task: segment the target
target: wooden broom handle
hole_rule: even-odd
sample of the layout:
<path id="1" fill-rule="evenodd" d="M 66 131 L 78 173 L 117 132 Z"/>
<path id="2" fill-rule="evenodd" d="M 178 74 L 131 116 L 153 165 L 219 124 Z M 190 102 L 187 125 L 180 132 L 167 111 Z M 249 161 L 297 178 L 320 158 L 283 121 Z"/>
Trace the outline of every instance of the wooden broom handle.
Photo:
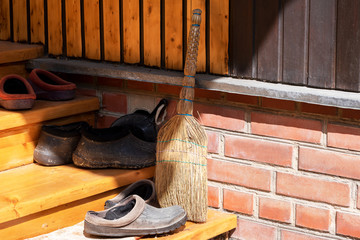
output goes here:
<path id="1" fill-rule="evenodd" d="M 193 106 L 192 102 L 194 98 L 195 75 L 196 73 L 197 63 L 198 49 L 200 34 L 201 15 L 202 11 L 199 9 L 194 9 L 192 17 L 192 24 L 190 28 L 190 31 L 188 39 L 184 72 L 184 76 L 182 84 L 183 87 L 180 93 L 180 100 L 178 104 L 177 109 L 178 114 L 185 115 L 192 115 L 193 110 Z"/>

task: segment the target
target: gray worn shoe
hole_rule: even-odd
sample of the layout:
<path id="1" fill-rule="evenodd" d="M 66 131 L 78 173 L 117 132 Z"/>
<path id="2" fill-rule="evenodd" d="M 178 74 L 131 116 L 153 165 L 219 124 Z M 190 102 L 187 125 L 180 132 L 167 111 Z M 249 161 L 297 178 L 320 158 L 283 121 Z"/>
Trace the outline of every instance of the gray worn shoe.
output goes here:
<path id="1" fill-rule="evenodd" d="M 155 192 L 155 186 L 153 182 L 149 180 L 145 179 L 133 183 L 123 190 L 122 192 L 112 199 L 106 201 L 105 204 L 104 208 L 107 209 L 112 207 L 127 197 L 131 195 L 137 195 L 141 197 L 147 204 L 154 205 L 156 201 Z"/>
<path id="2" fill-rule="evenodd" d="M 87 212 L 84 223 L 84 231 L 89 234 L 100 236 L 114 237 L 137 236 L 153 235 L 158 234 L 167 233 L 176 229 L 185 224 L 187 219 L 185 210 L 179 206 L 175 206 L 164 208 L 156 208 L 146 204 L 142 198 L 136 195 L 131 195 L 116 205 L 106 210 L 97 212 L 93 211 Z"/>

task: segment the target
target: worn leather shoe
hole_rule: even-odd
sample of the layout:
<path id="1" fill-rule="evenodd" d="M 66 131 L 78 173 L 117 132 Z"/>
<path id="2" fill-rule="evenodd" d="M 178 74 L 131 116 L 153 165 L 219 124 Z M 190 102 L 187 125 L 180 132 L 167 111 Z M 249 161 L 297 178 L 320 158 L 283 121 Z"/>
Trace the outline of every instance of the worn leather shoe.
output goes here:
<path id="1" fill-rule="evenodd" d="M 87 212 L 84 223 L 84 231 L 89 234 L 100 236 L 113 237 L 138 236 L 152 235 L 166 233 L 170 232 L 185 224 L 187 219 L 185 210 L 178 205 L 165 208 L 156 208 L 146 204 L 143 199 L 136 195 L 131 195 L 116 205 L 106 210 L 97 212 L 93 211 Z"/>
<path id="2" fill-rule="evenodd" d="M 4 108 L 10 110 L 14 110 L 29 109 L 33 107 L 36 96 L 30 84 L 22 77 L 18 75 L 13 74 L 2 77 L 0 80 L 0 105 Z"/>
<path id="3" fill-rule="evenodd" d="M 105 204 L 104 208 L 107 209 L 112 207 L 131 195 L 137 195 L 141 197 L 147 204 L 154 205 L 156 202 L 155 186 L 153 182 L 147 179 L 143 179 L 131 184 L 115 197 L 111 199 L 106 201 Z"/>
<path id="4" fill-rule="evenodd" d="M 38 143 L 34 151 L 34 161 L 42 165 L 49 166 L 54 166 L 66 164 L 72 162 L 72 154 L 76 147 L 80 139 L 81 135 L 81 129 L 88 126 L 88 123 L 82 121 L 60 126 L 52 125 L 46 125 L 42 126 Z"/>
<path id="5" fill-rule="evenodd" d="M 75 93 L 76 85 L 61 78 L 52 73 L 45 70 L 39 69 L 33 69 L 30 74 L 28 80 L 31 85 L 36 93 L 37 99 L 50 100 L 69 100 L 75 98 Z"/>
<path id="6" fill-rule="evenodd" d="M 97 129 L 90 127 L 82 130 L 82 135 L 76 149 L 73 154 L 73 161 L 76 166 L 88 168 L 111 168 L 138 169 L 155 165 L 156 152 L 156 142 L 149 142 L 138 138 L 131 133 L 127 127 L 114 127 Z"/>

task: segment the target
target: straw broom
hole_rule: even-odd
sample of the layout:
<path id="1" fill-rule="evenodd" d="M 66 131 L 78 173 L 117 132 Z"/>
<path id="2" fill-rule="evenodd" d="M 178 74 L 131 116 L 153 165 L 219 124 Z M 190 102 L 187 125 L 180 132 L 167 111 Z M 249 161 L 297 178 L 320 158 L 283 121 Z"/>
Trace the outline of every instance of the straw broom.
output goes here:
<path id="1" fill-rule="evenodd" d="M 159 203 L 161 207 L 166 207 L 174 205 L 179 205 L 184 208 L 188 216 L 188 220 L 196 222 L 205 222 L 207 217 L 207 161 L 206 157 L 207 151 L 207 136 L 203 128 L 193 115 L 193 108 L 194 90 L 197 58 L 200 33 L 201 9 L 194 9 L 193 13 L 187 48 L 183 82 L 180 94 L 180 99 L 177 105 L 177 114 L 173 117 L 159 130 L 156 157 L 155 185 Z"/>

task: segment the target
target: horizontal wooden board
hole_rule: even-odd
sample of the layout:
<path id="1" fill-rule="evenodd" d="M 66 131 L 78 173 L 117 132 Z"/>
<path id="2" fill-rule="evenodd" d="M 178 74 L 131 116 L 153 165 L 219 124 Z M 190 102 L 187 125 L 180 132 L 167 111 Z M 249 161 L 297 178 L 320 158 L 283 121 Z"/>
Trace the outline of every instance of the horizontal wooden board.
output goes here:
<path id="1" fill-rule="evenodd" d="M 75 201 L 98 194 L 126 185 L 141 179 L 153 177 L 154 171 L 154 167 L 145 168 L 137 170 L 109 169 L 86 169 L 78 168 L 72 165 L 65 165 L 53 167 L 47 167 L 34 164 L 28 165 L 2 172 L 0 172 L 0 183 L 2 191 L 0 199 L 0 206 L 1 222 L 5 222 L 20 218 L 35 213 L 56 207 Z"/>
<path id="2" fill-rule="evenodd" d="M 7 41 L 0 41 L 0 64 L 6 63 L 10 63 L 28 60 L 30 59 L 42 57 L 44 54 L 43 46 L 39 45 L 32 45 L 28 44 L 14 43 Z"/>
<path id="3" fill-rule="evenodd" d="M 0 130 L 2 130 L 21 126 L 29 124 L 37 123 L 57 118 L 69 116 L 85 112 L 94 111 L 99 109 L 99 100 L 95 97 L 77 96 L 75 99 L 67 101 L 52 101 L 36 100 L 34 107 L 30 110 L 16 111 L 10 111 L 3 109 L 0 110 Z"/>

